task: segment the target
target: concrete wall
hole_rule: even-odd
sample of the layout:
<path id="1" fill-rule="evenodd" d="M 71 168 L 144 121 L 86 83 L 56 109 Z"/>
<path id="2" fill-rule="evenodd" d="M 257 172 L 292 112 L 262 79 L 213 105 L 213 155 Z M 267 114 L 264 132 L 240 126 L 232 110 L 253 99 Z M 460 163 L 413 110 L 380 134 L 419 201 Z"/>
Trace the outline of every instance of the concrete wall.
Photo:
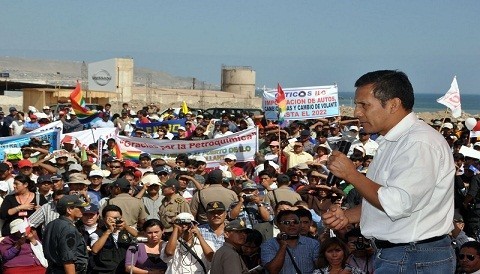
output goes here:
<path id="1" fill-rule="evenodd" d="M 121 101 L 121 98 L 111 100 L 112 107 L 120 109 L 123 102 L 127 102 L 132 105 L 137 109 L 148 104 L 153 103 L 162 109 L 170 107 L 180 107 L 181 102 L 185 100 L 189 107 L 199 108 L 222 107 L 247 108 L 261 108 L 262 104 L 262 99 L 257 97 L 247 96 L 243 94 L 235 94 L 221 91 L 199 90 L 180 89 L 152 88 L 148 91 L 146 87 L 133 87 L 133 99 L 130 101 Z"/>

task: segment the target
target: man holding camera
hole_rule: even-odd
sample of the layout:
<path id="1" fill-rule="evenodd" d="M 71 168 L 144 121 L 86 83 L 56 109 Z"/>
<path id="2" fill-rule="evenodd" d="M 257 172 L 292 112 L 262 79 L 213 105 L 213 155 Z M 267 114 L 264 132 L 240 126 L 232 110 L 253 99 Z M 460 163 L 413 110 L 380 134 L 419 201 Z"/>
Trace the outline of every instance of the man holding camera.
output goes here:
<path id="1" fill-rule="evenodd" d="M 363 271 L 363 273 L 374 273 L 374 269 L 373 265 L 375 257 L 374 256 L 375 251 L 371 245 L 369 240 L 362 236 L 360 229 L 357 227 L 352 229 L 345 234 L 345 238 L 347 239 L 347 243 L 350 253 L 347 261 L 348 265 L 355 267 Z"/>
<path id="2" fill-rule="evenodd" d="M 273 221 L 273 210 L 268 203 L 263 202 L 259 196 L 259 192 L 257 188 L 257 184 L 251 181 L 242 182 L 242 192 L 239 193 L 239 201 L 235 202 L 230 205 L 229 214 L 230 219 L 235 219 L 239 218 L 245 221 L 247 228 L 255 228 L 262 226 L 263 229 L 260 229 L 262 234 L 269 234 L 267 238 L 271 237 L 272 226 L 269 222 Z M 263 224 L 265 225 L 258 225 Z"/>
<path id="3" fill-rule="evenodd" d="M 91 270 L 95 273 L 114 273 L 117 267 L 124 268 L 124 265 L 118 266 L 125 258 L 126 251 L 130 245 L 132 237 L 137 237 L 137 231 L 133 228 L 127 225 L 122 216 L 122 209 L 116 205 L 108 204 L 102 211 L 102 217 L 106 225 L 100 231 L 97 230 L 91 234 L 98 234 L 96 235 L 92 235 L 91 248 L 93 256 L 93 266 L 91 266 Z"/>
<path id="4" fill-rule="evenodd" d="M 262 264 L 269 273 L 278 273 L 282 274 L 299 273 L 312 273 L 315 268 L 319 253 L 320 246 L 318 241 L 316 240 L 299 235 L 300 231 L 300 222 L 299 218 L 294 211 L 288 210 L 284 210 L 279 212 L 276 218 L 276 223 L 280 231 L 277 237 L 266 241 L 261 246 L 261 258 Z"/>
<path id="5" fill-rule="evenodd" d="M 168 264 L 166 274 L 199 273 L 208 273 L 210 266 L 210 262 L 214 256 L 213 243 L 204 239 L 198 228 L 198 222 L 195 221 L 193 215 L 188 212 L 182 212 L 175 217 L 173 224 L 173 231 L 165 247 L 161 252 L 161 259 Z"/>

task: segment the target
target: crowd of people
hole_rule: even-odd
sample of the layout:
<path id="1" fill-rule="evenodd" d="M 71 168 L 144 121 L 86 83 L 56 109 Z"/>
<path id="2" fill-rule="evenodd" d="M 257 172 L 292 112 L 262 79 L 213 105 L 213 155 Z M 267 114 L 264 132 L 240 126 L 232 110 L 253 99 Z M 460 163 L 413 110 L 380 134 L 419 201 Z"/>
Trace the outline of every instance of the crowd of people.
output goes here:
<path id="1" fill-rule="evenodd" d="M 74 142 L 64 142 L 61 147 L 69 154 L 52 154 L 49 142 L 35 138 L 21 148 L 22 159 L 0 162 L 1 233 L 0 252 L 3 273 L 328 273 L 392 273 L 379 260 L 402 265 L 401 255 L 387 253 L 395 249 L 429 250 L 445 248 L 444 254 L 453 268 L 444 273 L 480 273 L 480 159 L 463 156 L 459 151 L 463 144 L 480 151 L 480 143 L 471 142 L 469 132 L 461 121 L 418 121 L 406 103 L 409 99 L 397 94 L 389 94 L 389 81 L 407 77 L 398 72 L 383 71 L 369 74 L 357 81 L 356 109 L 355 117 L 336 117 L 291 122 L 282 129 L 274 122 L 245 113 L 235 118 L 226 112 L 220 119 L 189 113 L 178 115 L 170 111 L 160 117 L 152 104 L 134 112 L 125 102 L 119 114 L 112 114 L 111 105 L 105 105 L 98 120 L 88 127 L 116 127 L 120 135 L 169 140 L 202 140 L 222 137 L 248 128 L 257 127 L 259 147 L 253 162 L 238 162 L 235 154 L 227 154 L 219 167 L 207 168 L 206 157 L 180 154 L 173 160 L 155 157 L 143 152 L 136 161 L 126 160 L 114 153 L 115 139 L 109 139 L 99 152 L 96 142 L 84 147 Z M 2 136 L 14 136 L 44 125 L 57 120 L 62 121 L 65 133 L 83 130 L 86 125 L 81 124 L 73 110 L 62 110 L 56 118 L 46 106 L 41 115 L 34 111 L 24 114 L 11 107 L 7 116 L 0 112 Z M 167 124 L 150 134 L 134 126 L 138 123 L 160 122 L 186 118 L 185 126 L 178 127 L 178 133 L 171 133 Z M 338 142 L 347 136 L 352 140 L 350 150 L 344 155 L 336 151 Z M 341 179 L 334 185 L 326 184 L 330 172 Z M 410 129 L 410 123 L 415 125 L 411 133 L 402 133 L 397 125 Z M 425 273 L 432 273 L 433 265 L 421 264 Z M 424 257 L 432 264 L 440 261 L 436 256 Z M 427 147 L 420 134 L 428 134 Z M 382 93 L 370 92 L 376 88 L 387 90 Z M 437 184 L 444 193 L 438 195 Z M 411 270 L 407 261 L 406 273 Z"/>

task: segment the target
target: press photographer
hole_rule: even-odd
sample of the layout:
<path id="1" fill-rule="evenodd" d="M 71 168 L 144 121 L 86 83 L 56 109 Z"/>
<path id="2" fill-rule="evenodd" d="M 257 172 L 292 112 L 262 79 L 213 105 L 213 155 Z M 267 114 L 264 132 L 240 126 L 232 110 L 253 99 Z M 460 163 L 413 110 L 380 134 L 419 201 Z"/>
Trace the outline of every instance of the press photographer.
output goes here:
<path id="1" fill-rule="evenodd" d="M 198 228 L 198 224 L 191 213 L 183 212 L 176 216 L 173 222 L 173 231 L 164 249 L 161 253 L 161 259 L 168 264 L 167 273 L 176 273 L 180 274 L 185 273 L 207 273 L 210 268 L 210 263 L 214 254 L 213 243 L 204 239 Z"/>
<path id="2" fill-rule="evenodd" d="M 350 255 L 347 260 L 347 264 L 355 267 L 362 270 L 365 274 L 373 273 L 374 250 L 370 243 L 370 241 L 364 237 L 361 233 L 359 228 L 353 228 L 344 235 L 347 240 L 347 244 L 349 249 Z"/>

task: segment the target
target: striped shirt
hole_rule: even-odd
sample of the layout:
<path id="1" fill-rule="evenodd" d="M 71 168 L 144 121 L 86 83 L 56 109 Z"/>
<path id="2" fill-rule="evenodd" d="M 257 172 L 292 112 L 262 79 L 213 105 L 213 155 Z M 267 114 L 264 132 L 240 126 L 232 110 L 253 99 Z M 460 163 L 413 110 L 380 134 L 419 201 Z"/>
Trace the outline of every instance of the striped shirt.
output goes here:
<path id="1" fill-rule="evenodd" d="M 222 247 L 225 241 L 224 237 L 224 233 L 218 236 L 216 235 L 214 230 L 212 229 L 208 223 L 206 224 L 200 225 L 198 228 L 201 234 L 205 240 L 211 241 L 214 245 L 212 248 L 215 251 Z"/>
<path id="2" fill-rule="evenodd" d="M 316 267 L 315 266 L 319 255 L 320 245 L 318 241 L 313 239 L 308 238 L 300 235 L 296 247 L 288 247 L 294 259 L 297 266 L 298 266 L 302 273 L 312 273 Z M 262 265 L 266 265 L 272 261 L 276 255 L 280 247 L 278 242 L 276 238 L 271 238 L 273 239 L 268 240 L 261 245 L 261 259 Z M 285 256 L 285 260 L 282 268 L 279 273 L 284 274 L 297 273 L 290 257 L 287 252 Z"/>
<path id="3" fill-rule="evenodd" d="M 29 222 L 31 226 L 32 227 L 36 228 L 43 224 L 43 229 L 45 228 L 48 223 L 58 218 L 60 214 L 56 211 L 56 207 L 55 202 L 51 201 L 41 206 L 41 208 L 35 211 L 28 219 Z"/>

